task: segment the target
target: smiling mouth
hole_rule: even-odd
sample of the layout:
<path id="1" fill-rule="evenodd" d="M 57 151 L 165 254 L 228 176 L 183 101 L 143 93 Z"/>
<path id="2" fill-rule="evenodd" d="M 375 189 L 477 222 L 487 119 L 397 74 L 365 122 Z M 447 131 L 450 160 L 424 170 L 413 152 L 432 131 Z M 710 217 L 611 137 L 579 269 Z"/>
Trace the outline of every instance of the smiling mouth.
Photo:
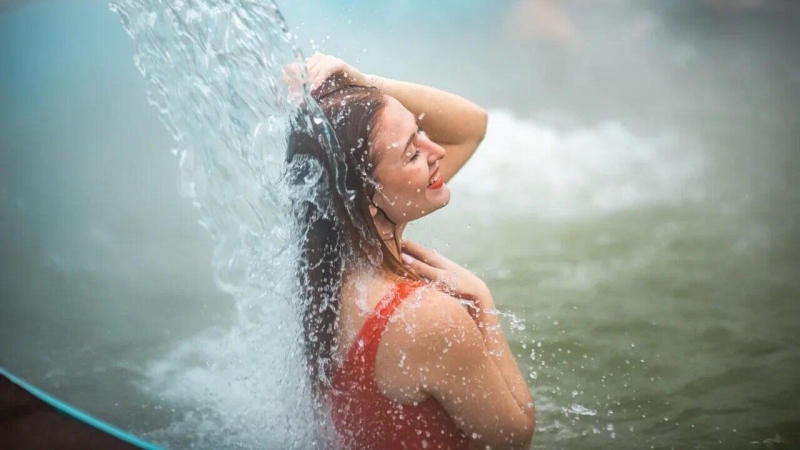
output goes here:
<path id="1" fill-rule="evenodd" d="M 434 173 L 434 174 L 429 180 L 428 188 L 437 189 L 443 185 L 443 179 L 440 173 L 438 168 Z"/>

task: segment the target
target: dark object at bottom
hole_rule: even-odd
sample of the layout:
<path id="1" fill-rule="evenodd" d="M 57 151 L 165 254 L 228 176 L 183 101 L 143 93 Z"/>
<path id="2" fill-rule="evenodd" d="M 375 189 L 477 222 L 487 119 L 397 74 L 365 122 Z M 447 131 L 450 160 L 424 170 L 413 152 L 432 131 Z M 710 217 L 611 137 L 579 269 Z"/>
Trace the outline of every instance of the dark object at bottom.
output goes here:
<path id="1" fill-rule="evenodd" d="M 36 449 L 59 450 L 88 450 L 92 449 L 105 450 L 156 450 L 156 447 L 92 417 L 52 397 L 23 381 L 16 378 L 0 368 L 0 449 L 18 450 Z"/>

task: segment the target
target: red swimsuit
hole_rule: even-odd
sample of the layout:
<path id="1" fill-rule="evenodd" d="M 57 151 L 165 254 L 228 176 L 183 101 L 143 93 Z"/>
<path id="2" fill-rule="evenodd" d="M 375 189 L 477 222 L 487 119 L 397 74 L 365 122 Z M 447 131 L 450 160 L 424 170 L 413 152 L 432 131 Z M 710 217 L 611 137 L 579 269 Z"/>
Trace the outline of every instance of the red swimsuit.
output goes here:
<path id="1" fill-rule="evenodd" d="M 334 373 L 332 396 L 332 420 L 345 445 L 354 450 L 380 449 L 384 450 L 407 449 L 439 449 L 444 450 L 467 449 L 469 440 L 457 426 L 443 407 L 432 396 L 419 404 L 399 404 L 391 401 L 380 393 L 374 377 L 374 369 L 379 341 L 392 314 L 408 295 L 423 284 L 419 282 L 400 282 L 378 305 L 366 321 L 348 352 L 341 367 Z"/>

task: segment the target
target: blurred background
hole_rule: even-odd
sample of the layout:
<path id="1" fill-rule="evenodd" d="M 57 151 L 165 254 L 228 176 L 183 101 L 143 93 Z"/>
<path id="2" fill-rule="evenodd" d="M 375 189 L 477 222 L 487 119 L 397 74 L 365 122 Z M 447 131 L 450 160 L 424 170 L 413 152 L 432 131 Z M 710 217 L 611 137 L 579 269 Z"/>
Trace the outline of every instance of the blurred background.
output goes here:
<path id="1" fill-rule="evenodd" d="M 307 55 L 317 50 L 336 55 L 368 73 L 427 84 L 465 96 L 490 111 L 489 132 L 480 150 L 451 183 L 452 205 L 413 226 L 409 235 L 427 242 L 484 277 L 506 315 L 507 334 L 536 399 L 538 428 L 532 448 L 794 448 L 800 444 L 800 245 L 798 176 L 800 163 L 800 6 L 787 0 L 444 0 L 440 1 L 294 0 L 277 2 L 298 47 Z M 211 267 L 213 244 L 191 203 L 178 195 L 175 144 L 146 100 L 146 83 L 133 64 L 133 43 L 104 1 L 44 0 L 0 2 L 0 366 L 103 419 L 172 448 L 285 448 L 303 434 L 245 418 L 255 406 L 291 416 L 296 409 L 266 392 L 241 391 L 241 381 L 266 361 L 252 353 L 254 343 L 235 332 L 240 326 L 236 301 L 215 287 Z M 283 318 L 263 318 L 267 329 Z"/>

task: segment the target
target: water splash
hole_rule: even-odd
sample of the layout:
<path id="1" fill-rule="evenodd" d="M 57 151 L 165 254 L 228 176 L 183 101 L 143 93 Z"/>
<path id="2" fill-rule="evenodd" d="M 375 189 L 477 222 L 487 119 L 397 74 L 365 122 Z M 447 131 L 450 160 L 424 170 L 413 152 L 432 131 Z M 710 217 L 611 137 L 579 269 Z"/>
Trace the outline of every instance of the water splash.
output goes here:
<path id="1" fill-rule="evenodd" d="M 565 413 L 570 413 L 580 415 L 589 416 L 593 416 L 597 415 L 597 411 L 586 407 L 582 405 L 578 404 L 572 404 L 567 408 L 563 409 Z"/>
<path id="2" fill-rule="evenodd" d="M 201 212 L 201 223 L 216 242 L 212 261 L 216 285 L 236 299 L 240 323 L 223 337 L 202 336 L 177 348 L 164 360 L 147 366 L 141 388 L 172 404 L 190 403 L 189 412 L 176 416 L 171 425 L 152 434 L 153 439 L 179 447 L 194 445 L 211 448 L 312 448 L 320 424 L 313 424 L 308 382 L 302 356 L 298 290 L 294 272 L 298 250 L 291 206 L 303 202 L 319 202 L 320 177 L 330 176 L 338 190 L 344 195 L 343 157 L 332 151 L 330 126 L 309 93 L 304 61 L 274 1 L 154 0 L 119 0 L 110 5 L 135 43 L 134 63 L 148 82 L 148 98 L 175 139 L 180 171 L 180 190 Z M 323 173 L 321 164 L 299 159 L 286 163 L 286 145 L 290 131 L 299 129 L 313 137 L 328 152 L 330 173 Z M 299 179 L 288 174 L 301 172 L 306 176 Z"/>
<path id="3" fill-rule="evenodd" d="M 280 182 L 285 173 L 284 154 L 289 121 L 301 108 L 308 107 L 313 119 L 323 117 L 306 90 L 292 93 L 281 79 L 284 69 L 304 59 L 294 47 L 278 10 L 273 2 L 236 1 L 232 2 L 123 0 L 112 4 L 135 43 L 135 64 L 149 82 L 149 101 L 158 108 L 162 120 L 176 140 L 181 174 L 180 190 L 202 211 L 202 224 L 218 243 L 214 259 L 218 285 L 240 298 L 247 298 L 281 283 L 268 275 L 275 273 L 252 263 L 275 261 L 271 256 L 284 249 L 288 234 L 289 186 Z M 326 122 L 314 119 L 305 126 L 323 136 L 327 135 Z M 294 83 L 303 84 L 305 75 L 301 73 Z"/>

